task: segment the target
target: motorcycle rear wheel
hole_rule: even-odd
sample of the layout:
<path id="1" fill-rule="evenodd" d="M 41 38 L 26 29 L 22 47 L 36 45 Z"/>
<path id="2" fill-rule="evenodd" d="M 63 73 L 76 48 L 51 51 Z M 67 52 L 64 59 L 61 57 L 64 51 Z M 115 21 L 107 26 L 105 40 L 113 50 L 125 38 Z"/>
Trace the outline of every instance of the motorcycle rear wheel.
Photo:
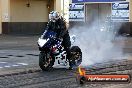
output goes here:
<path id="1" fill-rule="evenodd" d="M 70 65 L 72 68 L 73 66 L 77 67 L 81 64 L 82 60 L 82 54 L 81 49 L 77 46 L 72 46 L 71 48 L 71 52 Z"/>
<path id="2" fill-rule="evenodd" d="M 50 53 L 42 52 L 40 52 L 39 57 L 39 64 L 40 68 L 44 71 L 50 70 L 54 64 L 54 60 L 53 59 L 50 55 Z"/>

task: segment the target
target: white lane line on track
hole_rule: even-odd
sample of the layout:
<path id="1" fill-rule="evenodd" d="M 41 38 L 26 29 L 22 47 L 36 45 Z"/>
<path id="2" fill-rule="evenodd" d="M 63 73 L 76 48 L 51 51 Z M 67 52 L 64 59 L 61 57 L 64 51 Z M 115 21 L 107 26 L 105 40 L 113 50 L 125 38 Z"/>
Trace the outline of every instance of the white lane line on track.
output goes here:
<path id="1" fill-rule="evenodd" d="M 7 66 L 9 65 L 3 67 L 9 68 L 12 66 Z"/>
<path id="2" fill-rule="evenodd" d="M 18 63 L 16 64 L 25 65 L 29 65 L 26 63 Z"/>
<path id="3" fill-rule="evenodd" d="M 0 65 L 5 64 L 2 66 L 0 66 L 0 69 L 7 68 L 16 67 L 23 66 L 27 66 L 29 64 L 25 63 L 16 63 L 11 65 L 7 65 L 8 62 L 0 62 Z"/>
<path id="4" fill-rule="evenodd" d="M 0 64 L 3 64 L 8 62 L 0 62 Z"/>

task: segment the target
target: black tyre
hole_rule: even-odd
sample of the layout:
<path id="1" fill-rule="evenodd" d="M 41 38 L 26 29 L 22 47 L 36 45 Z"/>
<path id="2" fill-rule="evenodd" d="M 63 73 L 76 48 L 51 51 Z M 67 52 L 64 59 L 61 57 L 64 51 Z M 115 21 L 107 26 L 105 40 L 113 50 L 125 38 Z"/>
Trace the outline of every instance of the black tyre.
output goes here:
<path id="1" fill-rule="evenodd" d="M 72 46 L 71 49 L 71 57 L 70 64 L 72 64 L 72 66 L 79 66 L 81 64 L 82 60 L 82 54 L 81 49 L 77 46 Z"/>
<path id="2" fill-rule="evenodd" d="M 39 64 L 40 68 L 44 71 L 50 70 L 54 64 L 54 60 L 53 59 L 50 55 L 49 53 L 41 52 L 40 51 L 39 58 Z"/>

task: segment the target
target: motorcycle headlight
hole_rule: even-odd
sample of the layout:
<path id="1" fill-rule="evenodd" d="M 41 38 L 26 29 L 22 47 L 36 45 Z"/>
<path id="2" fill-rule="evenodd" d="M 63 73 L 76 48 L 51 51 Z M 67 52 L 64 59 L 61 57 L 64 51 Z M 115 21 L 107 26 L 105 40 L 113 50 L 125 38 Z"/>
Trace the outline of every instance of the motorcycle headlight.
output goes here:
<path id="1" fill-rule="evenodd" d="M 39 38 L 38 41 L 38 45 L 41 47 L 43 47 L 48 40 L 47 38 L 47 40 L 45 39 Z"/>

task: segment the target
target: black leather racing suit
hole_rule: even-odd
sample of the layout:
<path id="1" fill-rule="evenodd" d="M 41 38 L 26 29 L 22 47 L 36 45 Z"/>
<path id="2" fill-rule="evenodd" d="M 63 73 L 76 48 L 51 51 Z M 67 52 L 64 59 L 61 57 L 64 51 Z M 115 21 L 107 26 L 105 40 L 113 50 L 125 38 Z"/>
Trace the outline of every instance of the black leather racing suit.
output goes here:
<path id="1" fill-rule="evenodd" d="M 51 30 L 57 33 L 57 37 L 59 38 L 63 38 L 62 44 L 64 47 L 67 53 L 67 59 L 71 60 L 70 59 L 70 49 L 71 43 L 69 33 L 67 29 L 66 28 L 66 24 L 64 20 L 62 19 L 64 18 L 61 18 L 59 19 L 55 22 L 49 21 L 47 25 L 46 30 Z M 70 61 L 69 60 L 69 62 L 70 62 Z"/>

